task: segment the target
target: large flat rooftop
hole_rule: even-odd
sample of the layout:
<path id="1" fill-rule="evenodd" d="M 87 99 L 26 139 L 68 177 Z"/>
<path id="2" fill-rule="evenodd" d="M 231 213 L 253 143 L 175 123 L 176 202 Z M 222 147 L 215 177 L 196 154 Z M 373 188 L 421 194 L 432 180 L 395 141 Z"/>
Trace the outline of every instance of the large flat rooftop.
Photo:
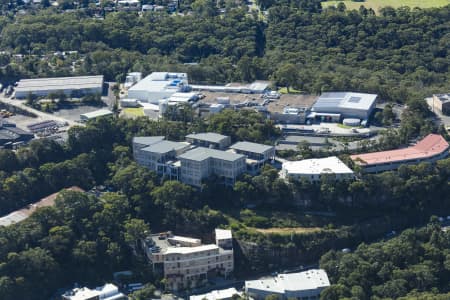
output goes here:
<path id="1" fill-rule="evenodd" d="M 150 92 L 173 91 L 174 93 L 178 91 L 180 84 L 187 84 L 187 74 L 185 73 L 156 72 L 155 72 L 154 72 L 144 78 L 129 89 L 129 92 L 138 91 L 144 90 Z"/>
<path id="2" fill-rule="evenodd" d="M 286 170 L 288 174 L 311 174 L 309 175 L 318 174 L 353 174 L 353 171 L 338 158 L 335 156 L 323 158 L 315 159 L 307 159 L 299 161 L 291 161 L 283 163 L 283 170 Z"/>
<path id="3" fill-rule="evenodd" d="M 334 108 L 342 108 L 358 110 L 369 110 L 372 106 L 376 100 L 377 96 L 376 94 L 357 93 L 349 92 L 326 92 L 321 95 L 316 101 L 310 110 L 319 112 Z"/>
<path id="4" fill-rule="evenodd" d="M 167 153 L 171 151 L 177 151 L 181 150 L 190 146 L 190 144 L 185 142 L 176 142 L 163 140 L 158 142 L 154 143 L 149 146 L 142 149 L 142 151 L 144 151 L 154 153 Z"/>
<path id="5" fill-rule="evenodd" d="M 48 90 L 67 90 L 71 89 L 75 90 L 78 89 L 101 88 L 103 83 L 103 75 L 99 75 L 97 76 L 87 76 L 65 77 L 46 78 L 28 79 L 23 79 L 19 81 L 17 87 L 15 88 L 16 92 L 20 92 Z"/>
<path id="6" fill-rule="evenodd" d="M 330 286 L 330 283 L 326 272 L 321 269 L 313 269 L 304 272 L 287 274 L 280 274 L 275 277 L 265 279 L 257 280 L 245 281 L 245 285 L 246 289 L 252 289 L 274 293 L 283 294 L 287 291 L 293 292 L 298 291 L 305 291 L 323 288 Z"/>
<path id="7" fill-rule="evenodd" d="M 442 153 L 449 150 L 449 143 L 440 135 L 434 134 L 430 134 L 415 145 L 407 148 L 394 150 L 352 155 L 349 157 L 356 163 L 365 166 L 387 163 L 398 162 L 412 160 L 425 159 Z"/>

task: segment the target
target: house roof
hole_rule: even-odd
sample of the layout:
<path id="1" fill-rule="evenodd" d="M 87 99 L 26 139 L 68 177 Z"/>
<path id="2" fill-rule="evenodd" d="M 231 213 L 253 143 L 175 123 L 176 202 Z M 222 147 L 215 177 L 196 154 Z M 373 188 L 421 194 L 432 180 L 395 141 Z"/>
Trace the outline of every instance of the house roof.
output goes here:
<path id="1" fill-rule="evenodd" d="M 440 135 L 434 134 L 430 134 L 415 145 L 407 148 L 394 150 L 352 155 L 350 157 L 352 160 L 361 165 L 372 165 L 386 163 L 397 162 L 409 160 L 422 159 L 434 156 L 449 150 L 449 143 Z"/>
<path id="2" fill-rule="evenodd" d="M 243 151 L 256 153 L 263 154 L 267 151 L 274 149 L 274 148 L 275 147 L 262 144 L 255 143 L 249 142 L 243 141 L 245 142 L 237 142 L 229 148 L 234 149 L 239 151 Z"/>

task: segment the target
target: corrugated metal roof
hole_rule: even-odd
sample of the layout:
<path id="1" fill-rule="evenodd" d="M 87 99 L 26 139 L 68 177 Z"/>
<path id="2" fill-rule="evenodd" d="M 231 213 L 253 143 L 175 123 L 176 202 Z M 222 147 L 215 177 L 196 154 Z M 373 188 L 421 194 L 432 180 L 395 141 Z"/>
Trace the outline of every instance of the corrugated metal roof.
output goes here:
<path id="1" fill-rule="evenodd" d="M 87 76 L 65 77 L 47 78 L 27 79 L 23 79 L 19 81 L 17 87 L 15 88 L 16 92 L 38 91 L 41 90 L 57 90 L 80 89 L 95 88 L 102 87 L 103 81 L 103 75 L 99 75 L 95 76 Z"/>

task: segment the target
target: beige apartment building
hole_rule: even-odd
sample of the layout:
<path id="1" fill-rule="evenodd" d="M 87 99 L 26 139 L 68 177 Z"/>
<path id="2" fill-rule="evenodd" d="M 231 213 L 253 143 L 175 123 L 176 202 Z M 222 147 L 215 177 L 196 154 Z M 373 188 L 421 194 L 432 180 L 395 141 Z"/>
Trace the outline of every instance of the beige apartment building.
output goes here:
<path id="1" fill-rule="evenodd" d="M 153 267 L 154 272 L 162 274 L 166 280 L 166 289 L 174 291 L 201 286 L 210 278 L 219 276 L 227 278 L 233 271 L 234 265 L 231 230 L 216 230 L 216 236 L 219 235 L 220 244 L 202 244 L 200 239 L 178 236 L 174 235 L 170 232 L 155 234 L 150 236 L 143 244 L 146 254 Z M 225 244 L 225 248 L 220 247 Z"/>

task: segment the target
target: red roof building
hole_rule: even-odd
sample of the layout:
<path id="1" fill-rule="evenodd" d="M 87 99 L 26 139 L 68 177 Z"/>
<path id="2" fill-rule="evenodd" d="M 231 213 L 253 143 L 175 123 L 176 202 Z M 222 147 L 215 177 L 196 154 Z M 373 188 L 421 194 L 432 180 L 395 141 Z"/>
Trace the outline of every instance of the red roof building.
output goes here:
<path id="1" fill-rule="evenodd" d="M 449 153 L 449 143 L 440 135 L 434 134 L 430 134 L 415 145 L 407 148 L 362 154 L 351 155 L 350 157 L 355 163 L 363 168 L 365 172 L 379 172 L 397 169 L 401 164 L 417 164 L 423 162 L 435 162 L 435 161 L 446 157 Z"/>

